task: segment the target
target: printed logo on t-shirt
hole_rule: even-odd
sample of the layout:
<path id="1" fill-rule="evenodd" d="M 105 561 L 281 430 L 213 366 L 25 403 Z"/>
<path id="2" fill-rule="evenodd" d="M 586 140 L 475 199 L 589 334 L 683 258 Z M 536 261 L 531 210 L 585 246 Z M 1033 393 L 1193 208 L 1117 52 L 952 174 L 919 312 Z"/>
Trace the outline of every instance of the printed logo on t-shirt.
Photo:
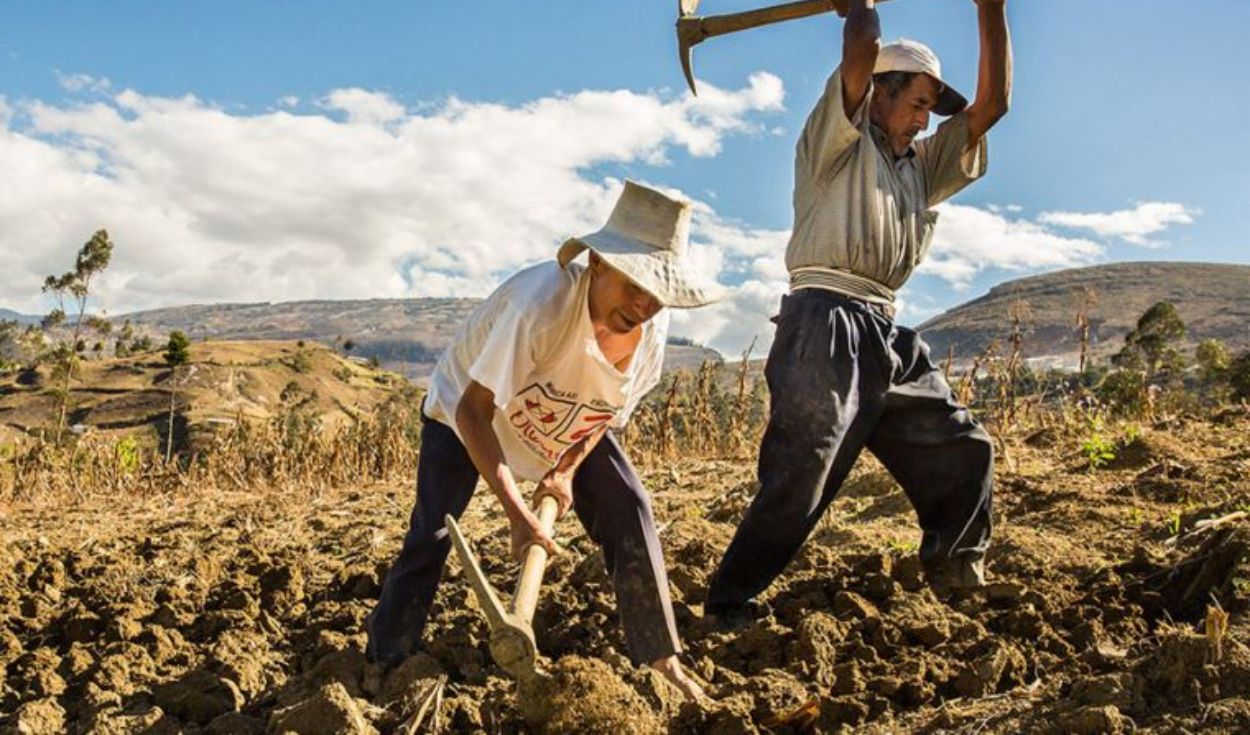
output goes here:
<path id="1" fill-rule="evenodd" d="M 597 407 L 579 405 L 574 420 L 570 422 L 567 428 L 557 440 L 572 444 L 594 433 L 614 418 L 616 412 L 609 412 Z"/>
<path id="2" fill-rule="evenodd" d="M 595 433 L 613 419 L 620 408 L 613 407 L 598 399 L 588 404 L 556 397 L 561 394 L 572 395 L 549 384 L 535 383 L 521 391 L 511 403 L 508 421 L 518 436 L 528 448 L 549 462 L 554 463 L 569 446 Z"/>
<path id="3" fill-rule="evenodd" d="M 577 406 L 577 402 L 557 398 L 539 384 L 534 384 L 520 393 L 517 399 L 521 402 L 526 417 L 537 430 L 546 435 L 551 436 L 564 425 L 569 415 Z"/>

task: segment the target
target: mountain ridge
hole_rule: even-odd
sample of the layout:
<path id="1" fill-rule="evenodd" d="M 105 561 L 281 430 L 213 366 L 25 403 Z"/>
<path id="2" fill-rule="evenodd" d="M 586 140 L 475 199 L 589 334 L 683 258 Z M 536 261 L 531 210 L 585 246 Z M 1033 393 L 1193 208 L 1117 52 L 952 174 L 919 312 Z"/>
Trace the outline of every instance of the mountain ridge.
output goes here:
<path id="1" fill-rule="evenodd" d="M 1225 341 L 1232 350 L 1250 349 L 1250 265 L 1221 263 L 1146 261 L 1113 263 L 1054 271 L 996 284 L 989 291 L 924 322 L 918 327 L 938 358 L 953 350 L 956 359 L 966 360 L 984 350 L 993 341 L 1005 343 L 1011 331 L 1010 309 L 1017 301 L 1026 303 L 1023 351 L 1026 357 L 1057 367 L 1075 368 L 1081 346 L 1075 319 L 1088 292 L 1093 294 L 1094 302 L 1089 309 L 1091 355 L 1102 359 L 1117 351 L 1141 314 L 1157 301 L 1173 301 L 1189 329 L 1186 342 L 1191 346 L 1201 339 L 1213 338 Z"/>

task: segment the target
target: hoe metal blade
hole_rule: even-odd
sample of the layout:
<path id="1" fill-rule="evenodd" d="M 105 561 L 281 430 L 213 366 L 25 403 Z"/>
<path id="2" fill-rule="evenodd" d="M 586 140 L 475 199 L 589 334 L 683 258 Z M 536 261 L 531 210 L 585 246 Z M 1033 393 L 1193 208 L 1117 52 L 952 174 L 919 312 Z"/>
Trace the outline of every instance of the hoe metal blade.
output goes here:
<path id="1" fill-rule="evenodd" d="M 463 536 L 454 517 L 449 514 L 445 516 L 445 523 L 453 544 L 468 577 L 472 588 L 487 617 L 492 630 L 503 624 L 508 614 L 485 575 Z"/>
<path id="2" fill-rule="evenodd" d="M 469 578 L 470 585 L 486 615 L 491 632 L 489 646 L 493 658 L 499 666 L 521 682 L 528 682 L 541 675 L 538 665 L 539 657 L 532 628 L 529 622 L 503 605 L 494 589 L 487 579 L 452 515 L 446 515 L 445 523 L 454 547 Z"/>

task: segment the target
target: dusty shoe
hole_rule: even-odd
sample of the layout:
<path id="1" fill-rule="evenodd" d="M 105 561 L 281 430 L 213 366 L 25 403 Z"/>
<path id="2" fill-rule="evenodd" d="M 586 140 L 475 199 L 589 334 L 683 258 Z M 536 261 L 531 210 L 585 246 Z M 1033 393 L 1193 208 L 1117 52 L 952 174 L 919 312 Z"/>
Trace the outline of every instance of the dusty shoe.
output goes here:
<path id="1" fill-rule="evenodd" d="M 721 632 L 736 632 L 771 614 L 771 610 L 767 604 L 756 600 L 749 600 L 741 605 L 706 605 L 704 609 L 704 620 L 715 630 Z"/>
<path id="2" fill-rule="evenodd" d="M 958 591 L 970 591 L 985 586 L 984 567 L 984 558 L 970 559 L 963 557 L 955 557 L 946 560 L 926 570 L 927 581 L 934 590 L 939 592 Z"/>

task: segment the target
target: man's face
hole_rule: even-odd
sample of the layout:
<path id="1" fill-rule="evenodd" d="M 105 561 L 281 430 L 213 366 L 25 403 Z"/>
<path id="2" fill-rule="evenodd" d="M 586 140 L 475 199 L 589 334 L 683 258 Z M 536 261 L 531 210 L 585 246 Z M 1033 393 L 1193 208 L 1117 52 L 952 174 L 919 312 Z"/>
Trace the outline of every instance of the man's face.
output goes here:
<path id="1" fill-rule="evenodd" d="M 655 297 L 635 284 L 624 275 L 611 267 L 595 254 L 591 252 L 591 264 L 592 280 L 589 293 L 589 306 L 592 322 L 619 334 L 626 334 L 655 316 L 663 307 Z"/>
<path id="2" fill-rule="evenodd" d="M 927 128 L 931 110 L 936 103 L 940 92 L 939 83 L 927 74 L 917 74 L 911 78 L 910 84 L 892 98 L 884 89 L 874 93 L 870 113 L 873 122 L 885 132 L 895 156 L 902 156 L 920 133 Z"/>

